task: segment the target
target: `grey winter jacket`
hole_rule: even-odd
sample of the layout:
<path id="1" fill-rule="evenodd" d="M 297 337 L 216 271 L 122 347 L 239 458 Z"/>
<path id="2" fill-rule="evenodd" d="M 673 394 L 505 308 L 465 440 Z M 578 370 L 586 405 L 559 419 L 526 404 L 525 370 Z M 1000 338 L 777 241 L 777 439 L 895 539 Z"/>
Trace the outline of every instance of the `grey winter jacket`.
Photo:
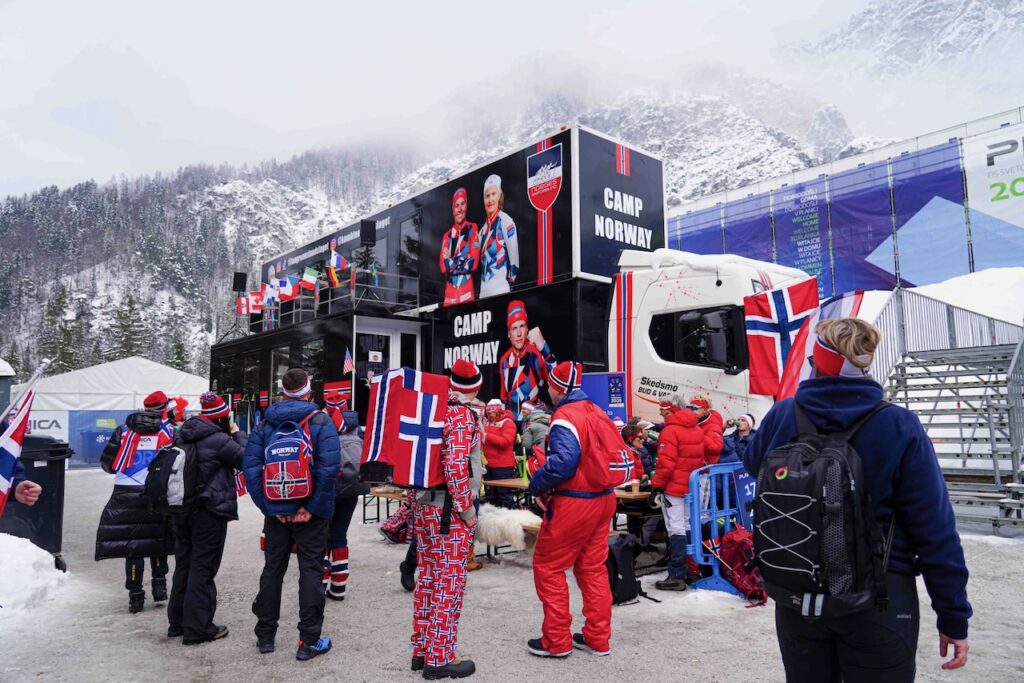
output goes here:
<path id="1" fill-rule="evenodd" d="M 528 456 L 535 445 L 544 446 L 546 437 L 549 429 L 551 416 L 547 413 L 536 410 L 524 421 L 522 437 L 523 446 L 526 452 Z"/>

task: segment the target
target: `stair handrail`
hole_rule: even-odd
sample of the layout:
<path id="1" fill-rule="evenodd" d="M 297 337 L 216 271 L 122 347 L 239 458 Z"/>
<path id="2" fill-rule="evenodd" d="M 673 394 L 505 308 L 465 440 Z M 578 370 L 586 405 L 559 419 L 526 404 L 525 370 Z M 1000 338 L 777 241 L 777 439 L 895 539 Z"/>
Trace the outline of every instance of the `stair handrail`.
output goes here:
<path id="1" fill-rule="evenodd" d="M 988 316 L 951 304 L 917 292 L 897 287 L 874 321 L 881 333 L 881 339 L 871 369 L 872 376 L 884 383 L 890 380 L 894 371 L 907 352 L 940 350 L 1019 343 L 1024 339 L 1024 326 Z"/>
<path id="2" fill-rule="evenodd" d="M 1021 460 L 1024 455 L 1024 338 L 1017 345 L 1007 375 L 1008 384 L 1007 393 L 1009 408 L 1008 421 L 1011 445 L 1011 459 L 1014 483 L 1021 483 Z"/>

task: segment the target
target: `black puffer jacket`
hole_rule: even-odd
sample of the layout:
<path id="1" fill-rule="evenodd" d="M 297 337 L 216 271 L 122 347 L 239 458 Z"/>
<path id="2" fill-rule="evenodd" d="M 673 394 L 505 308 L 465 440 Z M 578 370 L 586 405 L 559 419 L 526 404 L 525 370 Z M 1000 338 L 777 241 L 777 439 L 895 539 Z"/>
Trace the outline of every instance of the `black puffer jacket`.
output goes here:
<path id="1" fill-rule="evenodd" d="M 96 560 L 127 557 L 150 557 L 171 555 L 174 551 L 174 537 L 167 517 L 153 512 L 141 486 L 115 485 L 111 496 L 102 513 L 97 532 L 95 556 Z M 139 434 L 154 434 L 159 431 L 162 420 L 159 414 L 140 412 L 129 415 L 125 422 L 128 427 Z M 120 445 L 121 428 L 117 428 L 113 434 L 101 458 L 101 465 L 105 471 L 112 472 L 112 465 Z"/>
<path id="2" fill-rule="evenodd" d="M 216 424 L 200 417 L 192 417 L 182 424 L 178 437 L 185 448 L 196 448 L 197 479 L 202 488 L 198 498 L 199 503 L 215 514 L 233 520 L 238 520 L 237 496 L 234 479 L 234 469 L 241 469 L 243 454 L 248 438 L 244 432 L 238 431 L 231 437 Z"/>

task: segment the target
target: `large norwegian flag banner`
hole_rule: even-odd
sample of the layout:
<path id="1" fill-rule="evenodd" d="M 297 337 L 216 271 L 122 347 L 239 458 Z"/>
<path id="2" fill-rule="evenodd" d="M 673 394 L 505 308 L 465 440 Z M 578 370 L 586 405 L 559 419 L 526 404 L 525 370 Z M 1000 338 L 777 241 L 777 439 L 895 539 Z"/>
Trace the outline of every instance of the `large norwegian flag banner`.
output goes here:
<path id="1" fill-rule="evenodd" d="M 864 296 L 863 290 L 858 290 L 833 297 L 822 303 L 803 323 L 794 340 L 784 368 L 776 398 L 778 400 L 793 396 L 800 382 L 811 377 L 813 369 L 810 360 L 816 335 L 814 331 L 820 320 L 858 317 Z"/>
<path id="2" fill-rule="evenodd" d="M 33 399 L 33 393 L 29 392 L 0 438 L 0 517 L 2 517 L 11 489 L 15 468 L 21 453 Z"/>
<path id="3" fill-rule="evenodd" d="M 811 278 L 791 286 L 764 292 L 744 298 L 744 310 L 750 374 L 750 393 L 777 396 L 784 367 L 796 337 L 804 323 L 818 308 L 818 287 L 816 278 Z"/>
<path id="4" fill-rule="evenodd" d="M 446 376 L 420 372 L 406 367 L 388 371 L 374 378 L 371 384 L 366 432 L 364 437 L 361 472 L 365 480 L 385 481 L 401 486 L 431 488 L 444 484 L 444 480 L 441 458 L 441 447 L 450 383 Z M 380 476 L 385 470 L 390 470 L 389 476 Z"/>

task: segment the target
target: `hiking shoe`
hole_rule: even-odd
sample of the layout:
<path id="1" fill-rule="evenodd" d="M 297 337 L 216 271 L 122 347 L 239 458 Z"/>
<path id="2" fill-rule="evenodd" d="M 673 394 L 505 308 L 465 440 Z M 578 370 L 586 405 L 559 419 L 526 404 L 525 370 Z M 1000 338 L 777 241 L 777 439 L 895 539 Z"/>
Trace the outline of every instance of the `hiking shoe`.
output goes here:
<path id="1" fill-rule="evenodd" d="M 202 638 L 183 638 L 182 644 L 187 645 L 196 645 L 221 639 L 227 636 L 229 632 L 228 627 L 223 625 L 218 626 L 214 624 L 214 632 Z"/>
<path id="2" fill-rule="evenodd" d="M 183 628 L 180 626 L 169 626 L 167 632 L 167 637 L 172 638 L 183 637 Z"/>
<path id="3" fill-rule="evenodd" d="M 411 592 L 415 589 L 415 573 L 416 569 L 414 565 L 409 572 L 406 562 L 403 561 L 400 565 L 400 582 L 402 586 L 406 591 Z"/>
<path id="4" fill-rule="evenodd" d="M 585 651 L 598 656 L 606 656 L 610 654 L 610 649 L 602 651 L 597 650 L 588 645 L 582 633 L 576 633 L 572 635 L 574 648 Z"/>
<path id="5" fill-rule="evenodd" d="M 257 638 L 257 648 L 260 654 L 267 654 L 275 652 L 275 643 L 273 639 L 266 638 Z"/>
<path id="6" fill-rule="evenodd" d="M 562 658 L 569 656 L 571 654 L 571 650 L 559 653 L 553 653 L 543 646 L 542 639 L 540 638 L 528 640 L 528 649 L 531 654 L 541 657 Z"/>
<path id="7" fill-rule="evenodd" d="M 327 598 L 337 601 L 344 601 L 345 597 L 345 593 L 336 593 L 328 589 L 325 594 Z"/>
<path id="8" fill-rule="evenodd" d="M 419 656 L 413 656 L 411 660 L 411 671 L 420 671 L 424 669 L 425 665 L 425 657 Z"/>
<path id="9" fill-rule="evenodd" d="M 400 545 L 403 543 L 399 535 L 396 533 L 384 530 L 383 528 L 378 527 L 378 531 L 381 535 L 388 543 L 393 544 Z"/>
<path id="10" fill-rule="evenodd" d="M 475 665 L 472 660 L 458 660 L 439 667 L 431 667 L 425 666 L 423 670 L 423 678 L 429 680 L 434 680 L 448 678 L 463 678 L 472 675 L 475 671 Z"/>
<path id="11" fill-rule="evenodd" d="M 320 637 L 315 644 L 310 645 L 300 641 L 298 647 L 296 654 L 296 659 L 300 661 L 307 661 L 317 656 L 325 654 L 330 651 L 332 645 L 330 637 Z"/>
<path id="12" fill-rule="evenodd" d="M 669 577 L 668 579 L 657 581 L 655 584 L 655 588 L 661 590 L 682 592 L 687 590 L 688 586 L 685 580 L 681 578 Z"/>
<path id="13" fill-rule="evenodd" d="M 128 612 L 134 614 L 144 611 L 145 596 L 144 593 L 139 595 L 130 595 Z"/>
<path id="14" fill-rule="evenodd" d="M 165 602 L 168 598 L 166 583 L 166 579 L 154 579 L 152 585 L 152 595 L 154 602 Z"/>

